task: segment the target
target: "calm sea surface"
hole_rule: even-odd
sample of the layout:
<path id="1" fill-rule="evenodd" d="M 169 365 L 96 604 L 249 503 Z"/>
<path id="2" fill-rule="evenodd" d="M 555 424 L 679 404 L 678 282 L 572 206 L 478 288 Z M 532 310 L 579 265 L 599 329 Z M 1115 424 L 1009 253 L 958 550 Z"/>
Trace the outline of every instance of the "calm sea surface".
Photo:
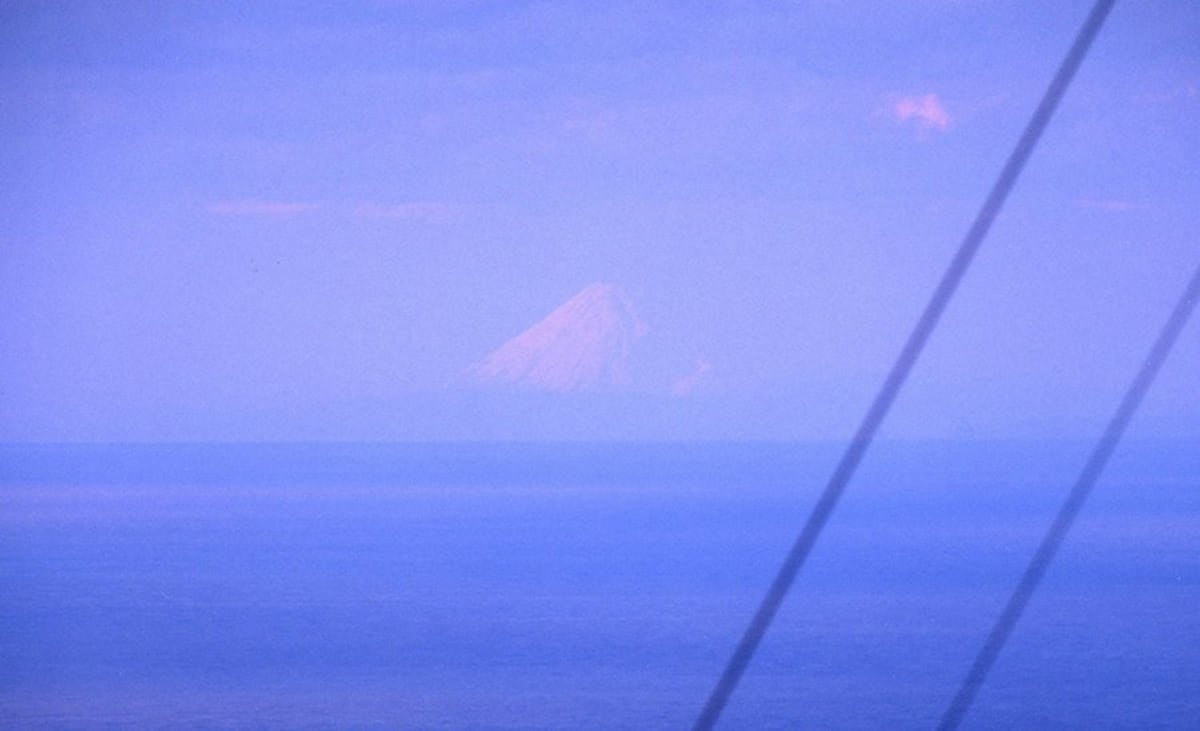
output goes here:
<path id="1" fill-rule="evenodd" d="M 147 728 L 666 729 L 689 727 L 838 455 L 837 444 L 521 445 L 292 445 L 0 446 L 0 725 L 16 728 Z M 724 729 L 933 727 L 1085 457 L 1089 444 L 1067 443 L 885 443 L 867 458 L 726 712 Z M 1123 444 L 968 716 L 971 728 L 1200 728 L 1200 447 L 1181 443 Z"/>

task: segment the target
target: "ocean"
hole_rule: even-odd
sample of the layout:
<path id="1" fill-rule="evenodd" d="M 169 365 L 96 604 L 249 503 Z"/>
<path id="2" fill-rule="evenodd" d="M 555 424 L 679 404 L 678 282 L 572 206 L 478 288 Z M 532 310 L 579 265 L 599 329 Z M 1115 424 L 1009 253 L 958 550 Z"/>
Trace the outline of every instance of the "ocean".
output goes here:
<path id="1" fill-rule="evenodd" d="M 9 445 L 0 447 L 0 725 L 13 728 L 676 729 L 689 728 L 840 453 L 834 443 Z M 883 442 L 869 454 L 722 717 L 721 729 L 922 729 L 934 726 L 1089 451 L 1086 441 Z M 967 717 L 966 728 L 1200 728 L 1200 448 L 1162 440 L 1122 444 Z"/>

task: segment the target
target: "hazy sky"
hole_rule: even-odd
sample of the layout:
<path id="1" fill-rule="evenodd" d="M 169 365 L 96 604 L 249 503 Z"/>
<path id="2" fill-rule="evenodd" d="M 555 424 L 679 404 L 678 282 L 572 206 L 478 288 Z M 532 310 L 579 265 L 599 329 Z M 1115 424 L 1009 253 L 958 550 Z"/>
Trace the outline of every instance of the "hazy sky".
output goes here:
<path id="1" fill-rule="evenodd" d="M 477 2 L 398 0 L 360 3 L 1 2 L 0 23 L 0 439 L 372 439 L 527 435 L 520 426 L 481 432 L 467 411 L 446 407 L 437 426 L 426 424 L 454 376 L 593 281 L 615 282 L 628 292 L 666 371 L 708 363 L 705 386 L 686 395 L 613 396 L 656 415 L 655 436 L 837 437 L 854 425 L 999 170 L 1091 2 Z M 1119 2 L 886 428 L 895 435 L 1091 435 L 1101 427 L 1200 255 L 1200 3 Z M 1134 434 L 1200 437 L 1200 326 L 1191 323 L 1135 425 Z M 610 427 L 600 418 L 587 436 L 639 436 L 629 420 Z"/>

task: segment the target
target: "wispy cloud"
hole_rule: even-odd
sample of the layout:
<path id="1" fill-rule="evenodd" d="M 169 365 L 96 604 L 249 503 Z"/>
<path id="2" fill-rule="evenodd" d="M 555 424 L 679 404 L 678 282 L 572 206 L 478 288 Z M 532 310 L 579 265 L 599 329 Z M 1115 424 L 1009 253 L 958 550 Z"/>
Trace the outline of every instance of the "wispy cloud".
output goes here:
<path id="1" fill-rule="evenodd" d="M 942 102 L 936 94 L 929 93 L 919 96 L 895 96 L 890 99 L 888 113 L 893 119 L 902 124 L 913 124 L 920 130 L 945 132 L 949 130 L 953 124 L 953 120 Z"/>
<path id="2" fill-rule="evenodd" d="M 613 115 L 604 113 L 598 113 L 577 112 L 569 115 L 563 120 L 563 130 L 570 135 L 594 141 L 607 137 L 613 126 Z"/>
<path id="3" fill-rule="evenodd" d="M 427 222 L 441 222 L 447 220 L 453 216 L 455 208 L 448 204 L 436 202 L 419 201 L 417 202 L 385 203 L 373 202 L 363 202 L 354 207 L 353 214 L 361 218 L 386 219 Z"/>
<path id="4" fill-rule="evenodd" d="M 1116 213 L 1124 213 L 1144 208 L 1140 202 L 1127 199 L 1113 198 L 1098 198 L 1082 197 L 1076 199 L 1075 203 L 1078 207 L 1088 209 L 1099 210 Z"/>
<path id="5" fill-rule="evenodd" d="M 458 208 L 445 203 L 425 201 L 395 202 L 388 203 L 367 201 L 354 204 L 330 204 L 315 202 L 299 202 L 244 199 L 215 201 L 207 205 L 208 212 L 218 216 L 241 217 L 290 218 L 322 210 L 336 216 L 370 219 L 388 219 L 400 221 L 440 222 L 450 219 L 456 212 Z"/>
<path id="6" fill-rule="evenodd" d="M 1194 102 L 1200 98 L 1200 83 L 1192 81 L 1184 81 L 1170 86 L 1144 91 L 1134 96 L 1134 102 L 1145 105 L 1166 105 L 1181 102 Z"/>
<path id="7" fill-rule="evenodd" d="M 280 218 L 285 217 L 291 217 L 314 211 L 321 207 L 319 203 L 252 200 L 226 200 L 211 203 L 208 207 L 208 211 L 213 214 L 223 216 L 251 216 Z"/>

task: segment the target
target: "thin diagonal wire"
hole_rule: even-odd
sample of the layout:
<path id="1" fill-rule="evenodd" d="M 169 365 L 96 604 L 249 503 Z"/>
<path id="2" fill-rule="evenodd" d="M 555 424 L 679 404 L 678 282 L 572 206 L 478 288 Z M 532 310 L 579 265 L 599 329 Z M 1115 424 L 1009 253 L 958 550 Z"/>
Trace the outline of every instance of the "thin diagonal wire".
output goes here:
<path id="1" fill-rule="evenodd" d="M 994 185 L 945 272 L 804 525 L 712 691 L 693 728 L 697 731 L 712 729 L 749 663 L 794 580 L 874 437 L 1004 203 L 1109 12 L 1115 0 L 1097 0 L 1043 96 Z"/>
<path id="2" fill-rule="evenodd" d="M 1150 388 L 1167 356 L 1200 298 L 1200 267 L 1198 267 L 1142 364 L 1071 490 L 992 629 L 937 728 L 947 731 L 957 728 L 1040 582 L 1146 393 Z"/>

